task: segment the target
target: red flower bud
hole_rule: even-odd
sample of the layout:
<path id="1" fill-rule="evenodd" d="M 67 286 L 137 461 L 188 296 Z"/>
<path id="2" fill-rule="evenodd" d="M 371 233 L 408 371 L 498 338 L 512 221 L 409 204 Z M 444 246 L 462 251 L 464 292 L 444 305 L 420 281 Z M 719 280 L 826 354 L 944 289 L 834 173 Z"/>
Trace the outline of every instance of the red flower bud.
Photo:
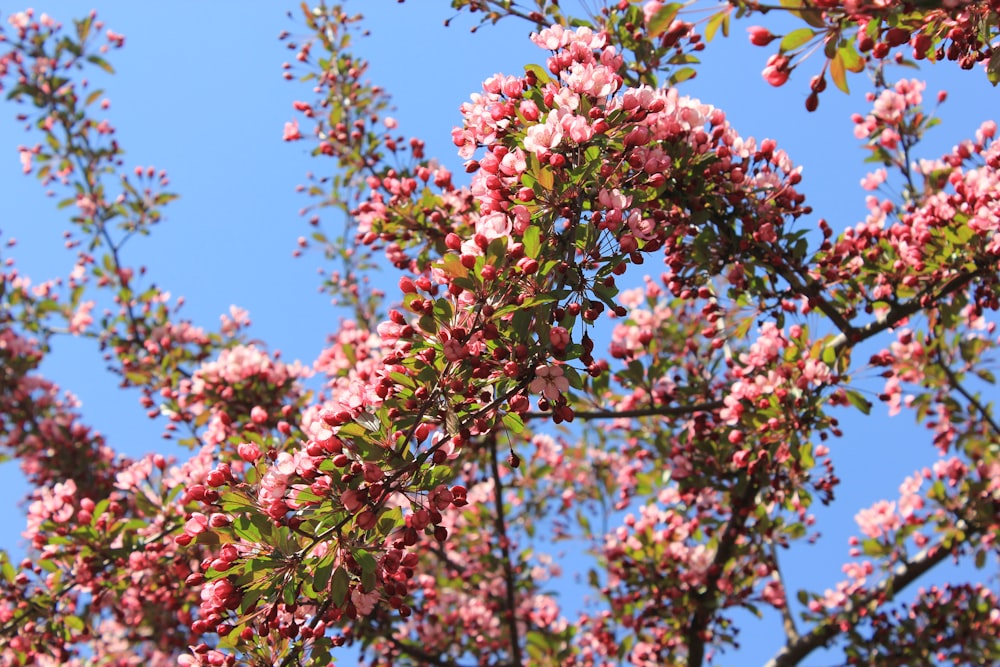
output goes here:
<path id="1" fill-rule="evenodd" d="M 753 26 L 748 29 L 750 43 L 756 46 L 765 46 L 777 38 L 777 35 L 772 34 L 768 29 L 760 26 Z"/>

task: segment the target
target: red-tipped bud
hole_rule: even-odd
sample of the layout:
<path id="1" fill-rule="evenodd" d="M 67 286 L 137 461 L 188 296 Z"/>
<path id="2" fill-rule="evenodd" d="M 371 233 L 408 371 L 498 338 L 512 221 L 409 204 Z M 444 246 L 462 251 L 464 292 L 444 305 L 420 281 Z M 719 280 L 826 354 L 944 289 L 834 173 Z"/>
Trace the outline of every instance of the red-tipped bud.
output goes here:
<path id="1" fill-rule="evenodd" d="M 775 39 L 777 38 L 777 35 L 772 34 L 768 29 L 761 26 L 753 26 L 748 29 L 750 43 L 756 46 L 766 46 Z"/>

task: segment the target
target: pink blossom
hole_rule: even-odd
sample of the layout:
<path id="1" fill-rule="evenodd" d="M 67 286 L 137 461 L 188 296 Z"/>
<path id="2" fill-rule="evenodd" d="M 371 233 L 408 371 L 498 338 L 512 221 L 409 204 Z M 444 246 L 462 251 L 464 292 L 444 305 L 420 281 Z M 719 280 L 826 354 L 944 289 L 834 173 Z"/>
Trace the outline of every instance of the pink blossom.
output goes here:
<path id="1" fill-rule="evenodd" d="M 550 342 L 555 349 L 564 349 L 571 341 L 569 332 L 566 328 L 559 326 L 555 326 L 550 329 L 549 334 L 549 338 Z"/>
<path id="2" fill-rule="evenodd" d="M 259 446 L 253 443 L 241 443 L 237 448 L 238 454 L 242 460 L 253 464 L 262 454 Z"/>
<path id="3" fill-rule="evenodd" d="M 33 151 L 23 148 L 19 150 L 19 156 L 23 172 L 26 174 L 31 172 L 32 168 L 33 155 L 34 155 Z"/>
<path id="4" fill-rule="evenodd" d="M 530 37 L 535 44 L 543 48 L 553 51 L 557 50 L 567 44 L 569 40 L 569 35 L 561 25 L 557 24 L 542 30 L 538 33 L 532 33 Z"/>
<path id="5" fill-rule="evenodd" d="M 895 503 L 884 500 L 880 500 L 870 508 L 861 510 L 855 517 L 861 531 L 866 536 L 872 538 L 878 538 L 900 528 L 901 522 L 895 511 Z"/>
<path id="6" fill-rule="evenodd" d="M 355 588 L 351 593 L 351 600 L 354 604 L 358 614 L 366 616 L 373 612 L 376 604 L 380 600 L 380 595 L 377 590 L 366 593 L 362 592 L 359 588 Z"/>
<path id="7" fill-rule="evenodd" d="M 302 139 L 303 137 L 299 130 L 298 120 L 293 120 L 284 124 L 283 141 L 293 141 Z"/>
<path id="8" fill-rule="evenodd" d="M 71 333 L 78 335 L 84 333 L 87 327 L 93 322 L 93 318 L 91 312 L 95 305 L 95 301 L 87 301 L 80 304 L 74 313 L 69 324 L 69 329 Z"/>
<path id="9" fill-rule="evenodd" d="M 531 382 L 529 386 L 529 390 L 536 394 L 540 394 L 552 401 L 557 400 L 561 394 L 569 389 L 569 383 L 568 378 L 564 377 L 562 368 L 558 365 L 550 366 L 543 366 L 541 365 L 535 368 L 535 377 Z"/>
<path id="10" fill-rule="evenodd" d="M 650 0 L 643 5 L 644 23 L 648 26 L 649 24 L 656 15 L 664 6 L 663 2 L 656 0 Z"/>
<path id="11" fill-rule="evenodd" d="M 558 122 L 558 118 L 556 112 L 550 112 L 547 116 L 545 123 L 534 125 L 528 128 L 526 136 L 524 140 L 524 148 L 536 154 L 545 153 L 556 147 L 562 141 L 563 131 L 561 126 Z"/>
<path id="12" fill-rule="evenodd" d="M 602 65 L 596 65 L 589 63 L 576 63 L 571 66 L 570 71 L 566 79 L 566 85 L 576 93 L 596 97 L 606 97 L 617 91 L 621 84 L 621 78 L 611 69 Z"/>
<path id="13" fill-rule="evenodd" d="M 488 240 L 504 237 L 509 237 L 512 231 L 512 224 L 506 213 L 498 212 L 494 212 L 480 217 L 476 223 L 476 231 L 484 236 Z"/>
<path id="14" fill-rule="evenodd" d="M 206 531 L 208 527 L 208 517 L 202 513 L 198 512 L 194 512 L 184 526 L 185 534 L 193 536 L 197 535 Z"/>
<path id="15" fill-rule="evenodd" d="M 871 191 L 877 189 L 880 185 L 886 181 L 887 175 L 886 169 L 881 168 L 873 172 L 868 173 L 861 181 L 862 188 Z"/>

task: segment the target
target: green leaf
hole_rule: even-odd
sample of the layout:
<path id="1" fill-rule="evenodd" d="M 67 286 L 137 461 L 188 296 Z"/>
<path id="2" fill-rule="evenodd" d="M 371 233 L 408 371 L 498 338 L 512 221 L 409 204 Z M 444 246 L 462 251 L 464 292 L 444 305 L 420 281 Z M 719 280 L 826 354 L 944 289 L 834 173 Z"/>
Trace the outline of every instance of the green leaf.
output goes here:
<path id="1" fill-rule="evenodd" d="M 829 70 L 831 78 L 836 86 L 844 93 L 849 93 L 849 90 L 846 79 L 845 67 L 842 55 L 839 51 L 829 62 Z"/>
<path id="2" fill-rule="evenodd" d="M 80 617 L 73 615 L 62 618 L 62 621 L 65 626 L 77 631 L 83 631 L 85 627 L 84 621 Z"/>
<path id="3" fill-rule="evenodd" d="M 296 587 L 290 584 L 286 584 L 282 590 L 282 596 L 284 604 L 290 607 L 296 604 Z"/>
<path id="4" fill-rule="evenodd" d="M 861 57 L 856 50 L 853 41 L 849 41 L 837 51 L 842 58 L 845 68 L 849 71 L 856 73 L 863 71 L 865 67 L 865 59 Z"/>
<path id="5" fill-rule="evenodd" d="M 390 534 L 396 528 L 404 524 L 401 507 L 395 507 L 382 513 L 379 517 L 378 522 L 378 528 L 380 533 L 386 535 Z"/>
<path id="6" fill-rule="evenodd" d="M 338 608 L 344 604 L 349 586 L 349 575 L 343 567 L 338 567 L 334 572 L 332 578 L 331 594 L 333 602 Z"/>
<path id="7" fill-rule="evenodd" d="M 522 242 L 524 246 L 524 251 L 526 256 L 533 259 L 538 257 L 540 246 L 540 231 L 538 227 L 530 224 L 522 236 Z"/>
<path id="8" fill-rule="evenodd" d="M 729 37 L 730 15 L 730 11 L 728 8 L 715 14 L 708 20 L 705 29 L 704 34 L 706 41 L 711 42 L 718 30 L 721 26 L 723 36 Z"/>
<path id="9" fill-rule="evenodd" d="M 865 415 L 869 415 L 872 407 L 872 403 L 864 398 L 857 390 L 846 390 L 845 394 L 849 402 L 858 409 Z"/>
<path id="10" fill-rule="evenodd" d="M 988 80 L 993 86 L 997 86 L 1000 81 L 1000 49 L 994 49 L 988 62 L 986 70 Z"/>
<path id="11" fill-rule="evenodd" d="M 368 570 L 374 571 L 377 566 L 377 562 L 370 552 L 364 549 L 358 549 L 353 555 L 356 561 L 363 571 Z"/>
<path id="12" fill-rule="evenodd" d="M 95 55 L 90 55 L 85 59 L 89 62 L 96 65 L 102 69 L 109 74 L 113 74 L 115 73 L 113 68 L 107 61 L 100 57 Z"/>
<path id="13" fill-rule="evenodd" d="M 691 79 L 695 77 L 697 73 L 695 69 L 691 67 L 683 67 L 675 72 L 671 77 L 671 80 L 674 84 L 683 82 Z"/>
<path id="14" fill-rule="evenodd" d="M 792 31 L 784 36 L 779 45 L 780 52 L 784 53 L 798 48 L 806 44 L 815 37 L 816 33 L 813 29 L 804 27 Z"/>
<path id="15" fill-rule="evenodd" d="M 256 543 L 261 541 L 261 537 L 260 532 L 253 523 L 247 516 L 240 516 L 234 521 L 233 525 L 236 535 L 251 543 Z"/>
<path id="16" fill-rule="evenodd" d="M 331 577 L 333 570 L 333 559 L 330 555 L 321 560 L 314 571 L 313 583 L 313 587 L 318 593 L 326 590 L 330 583 Z"/>
<path id="17" fill-rule="evenodd" d="M 673 3 L 662 6 L 648 22 L 647 27 L 650 37 L 654 38 L 663 34 L 673 22 L 682 6 L 680 3 Z"/>
<path id="18" fill-rule="evenodd" d="M 524 423 L 521 417 L 517 413 L 510 412 L 503 414 L 502 421 L 506 428 L 514 434 L 519 434 L 523 432 L 524 428 Z"/>

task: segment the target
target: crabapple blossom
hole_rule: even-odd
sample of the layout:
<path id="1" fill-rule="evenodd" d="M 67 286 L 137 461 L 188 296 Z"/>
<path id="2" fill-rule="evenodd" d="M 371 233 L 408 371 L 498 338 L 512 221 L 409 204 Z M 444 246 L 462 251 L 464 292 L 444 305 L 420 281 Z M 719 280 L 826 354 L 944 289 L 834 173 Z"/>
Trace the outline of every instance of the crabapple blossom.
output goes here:
<path id="1" fill-rule="evenodd" d="M 569 381 L 563 374 L 562 368 L 556 365 L 550 366 L 538 366 L 535 370 L 535 376 L 528 388 L 533 392 L 539 394 L 552 401 L 556 400 L 569 389 Z"/>
<path id="2" fill-rule="evenodd" d="M 738 649 L 735 630 L 763 609 L 780 612 L 787 628 L 771 664 L 795 665 L 834 644 L 854 663 L 997 662 L 997 597 L 979 582 L 910 586 L 945 562 L 984 565 L 997 557 L 997 421 L 987 399 L 1000 299 L 1000 152 L 991 121 L 942 156 L 918 157 L 919 140 L 933 124 L 920 80 L 890 82 L 880 60 L 898 47 L 998 73 L 987 34 L 997 22 L 988 3 L 952 2 L 933 8 L 825 3 L 801 30 L 778 36 L 763 26 L 749 29 L 752 45 L 780 44 L 764 68 L 767 83 L 783 86 L 820 42 L 823 62 L 805 104 L 813 111 L 828 79 L 845 90 L 847 73 L 872 68 L 876 88 L 854 120 L 854 137 L 881 167 L 866 178 L 865 219 L 836 232 L 822 219 L 809 235 L 804 173 L 774 139 L 740 135 L 722 110 L 679 90 L 711 36 L 763 7 L 735 1 L 694 25 L 668 2 L 612 2 L 590 18 L 569 18 L 556 2 L 540 1 L 536 13 L 499 2 L 454 1 L 458 12 L 531 21 L 538 63 L 490 76 L 458 110 L 451 138 L 468 175 L 462 180 L 426 152 L 424 139 L 406 136 L 353 44 L 361 19 L 336 5 L 304 8 L 283 78 L 310 82 L 292 99 L 283 139 L 308 143 L 319 166 L 302 187 L 310 233 L 295 241 L 296 254 L 322 253 L 322 288 L 346 313 L 311 363 L 289 362 L 250 335 L 249 313 L 233 305 L 212 331 L 179 318 L 175 300 L 130 260 L 130 238 L 150 234 L 173 197 L 166 174 L 150 167 L 126 168 L 105 97 L 81 75 L 125 42 L 91 15 L 66 30 L 45 14 L 13 13 L 0 45 L 0 80 L 34 135 L 19 159 L 70 211 L 66 247 L 77 254 L 69 275 L 33 282 L 7 257 L 0 271 L 0 448 L 19 463 L 30 484 L 24 562 L 0 555 L 0 648 L 3 664 L 329 664 L 343 645 L 359 646 L 370 664 L 705 665 Z M 848 511 L 858 525 L 829 586 L 789 580 L 785 554 L 801 554 L 831 518 L 813 507 L 836 502 L 845 438 L 863 438 L 854 420 L 874 410 L 868 395 L 925 427 L 927 465 L 901 481 L 898 496 Z M 129 459 L 82 421 L 79 402 L 41 374 L 57 336 L 93 337 L 122 388 L 135 389 L 141 410 L 187 450 Z M 580 613 L 549 591 L 580 573 L 556 555 L 567 546 L 594 554 L 593 599 Z"/>

